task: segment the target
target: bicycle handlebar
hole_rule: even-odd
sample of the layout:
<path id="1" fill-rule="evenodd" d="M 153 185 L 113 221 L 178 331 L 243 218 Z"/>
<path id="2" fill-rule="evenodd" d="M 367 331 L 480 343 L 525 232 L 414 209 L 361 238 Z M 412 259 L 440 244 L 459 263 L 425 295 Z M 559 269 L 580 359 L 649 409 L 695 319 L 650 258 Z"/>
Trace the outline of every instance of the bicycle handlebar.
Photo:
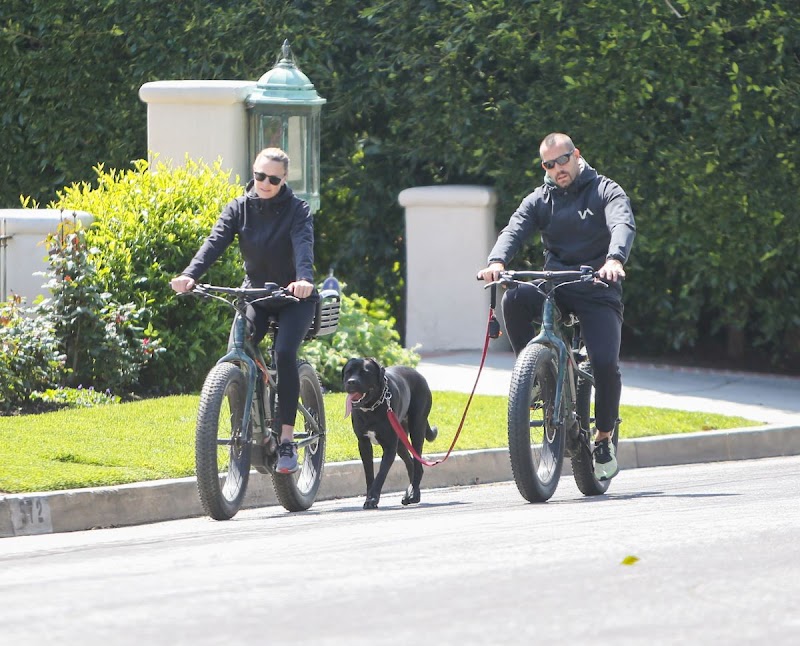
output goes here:
<path id="1" fill-rule="evenodd" d="M 273 300 L 285 300 L 297 302 L 301 300 L 292 294 L 287 288 L 279 286 L 275 283 L 265 283 L 264 287 L 258 288 L 228 287 L 205 284 L 198 284 L 187 294 L 193 294 L 205 298 L 212 298 L 223 302 L 237 310 L 240 306 L 235 303 L 247 302 L 252 303 Z M 235 301 L 218 295 L 235 296 Z"/>
<path id="2" fill-rule="evenodd" d="M 504 270 L 499 272 L 500 278 L 496 281 L 488 282 L 485 286 L 485 289 L 499 284 L 506 285 L 524 280 L 552 280 L 559 279 L 570 283 L 575 282 L 593 282 L 607 288 L 609 285 L 599 277 L 598 273 L 590 266 L 582 265 L 579 270 L 550 270 L 532 271 L 522 270 Z M 483 279 L 479 276 L 475 276 L 478 281 Z"/>
<path id="3" fill-rule="evenodd" d="M 585 282 L 589 282 L 599 277 L 591 266 L 581 266 L 579 270 L 553 270 L 531 271 L 522 271 L 510 270 L 501 272 L 501 279 L 506 277 L 509 281 L 517 278 L 550 280 L 554 279 L 575 280 Z"/>

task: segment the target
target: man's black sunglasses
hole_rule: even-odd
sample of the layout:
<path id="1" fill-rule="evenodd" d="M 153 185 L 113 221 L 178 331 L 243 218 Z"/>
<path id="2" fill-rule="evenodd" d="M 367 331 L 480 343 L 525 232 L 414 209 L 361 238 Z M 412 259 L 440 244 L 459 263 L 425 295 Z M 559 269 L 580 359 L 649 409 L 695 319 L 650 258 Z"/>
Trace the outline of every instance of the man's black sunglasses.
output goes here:
<path id="1" fill-rule="evenodd" d="M 262 182 L 268 180 L 271 185 L 276 186 L 280 184 L 283 178 L 278 176 L 271 175 L 261 172 L 257 172 L 253 171 L 253 176 L 256 181 Z"/>
<path id="2" fill-rule="evenodd" d="M 553 160 L 546 161 L 542 161 L 542 166 L 546 169 L 553 169 L 557 163 L 560 166 L 566 165 L 576 149 L 573 148 L 572 150 L 558 157 Z"/>

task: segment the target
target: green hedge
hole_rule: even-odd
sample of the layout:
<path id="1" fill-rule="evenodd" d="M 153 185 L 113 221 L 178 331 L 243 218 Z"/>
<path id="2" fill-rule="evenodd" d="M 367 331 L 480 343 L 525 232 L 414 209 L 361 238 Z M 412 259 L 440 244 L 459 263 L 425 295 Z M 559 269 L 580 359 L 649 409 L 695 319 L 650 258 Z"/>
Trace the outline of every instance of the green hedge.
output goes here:
<path id="1" fill-rule="evenodd" d="M 592 165 L 623 184 L 633 200 L 639 231 L 628 273 L 626 337 L 644 350 L 688 349 L 726 340 L 735 354 L 739 342 L 770 357 L 774 366 L 794 367 L 800 351 L 800 290 L 796 290 L 800 224 L 795 198 L 799 191 L 798 167 L 800 18 L 791 0 L 669 0 L 558 0 L 396 1 L 324 0 L 261 4 L 241 0 L 165 5 L 139 0 L 107 0 L 77 5 L 62 0 L 8 0 L 0 6 L 0 130 L 4 144 L 0 150 L 0 205 L 15 206 L 21 193 L 47 203 L 62 184 L 93 178 L 91 167 L 100 162 L 117 169 L 145 156 L 145 107 L 137 97 L 143 82 L 173 78 L 256 79 L 271 66 L 284 38 L 289 38 L 302 68 L 328 102 L 323 110 L 322 173 L 325 180 L 317 228 L 319 267 L 331 267 L 359 294 L 388 298 L 402 331 L 404 224 L 396 194 L 406 187 L 436 183 L 475 183 L 494 186 L 499 194 L 498 227 L 541 178 L 535 160 L 539 140 L 551 130 L 568 131 Z"/>

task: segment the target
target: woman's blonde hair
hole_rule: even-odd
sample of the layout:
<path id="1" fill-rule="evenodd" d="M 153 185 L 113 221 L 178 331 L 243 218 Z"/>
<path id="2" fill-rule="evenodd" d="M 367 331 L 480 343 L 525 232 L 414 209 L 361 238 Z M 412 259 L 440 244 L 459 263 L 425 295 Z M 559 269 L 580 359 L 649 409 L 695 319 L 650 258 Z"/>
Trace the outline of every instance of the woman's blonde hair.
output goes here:
<path id="1" fill-rule="evenodd" d="M 289 165 L 290 161 L 289 157 L 282 149 L 274 147 L 266 148 L 260 151 L 256 157 L 256 160 L 263 158 L 269 161 L 277 161 L 282 163 L 284 167 L 284 172 L 288 172 Z"/>

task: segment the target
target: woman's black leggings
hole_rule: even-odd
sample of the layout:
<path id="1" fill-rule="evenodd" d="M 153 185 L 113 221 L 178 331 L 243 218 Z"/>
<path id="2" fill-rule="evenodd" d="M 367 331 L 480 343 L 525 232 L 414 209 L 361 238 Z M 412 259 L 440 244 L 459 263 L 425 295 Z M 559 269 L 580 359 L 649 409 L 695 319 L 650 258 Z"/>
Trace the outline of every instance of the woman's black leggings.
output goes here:
<path id="1" fill-rule="evenodd" d="M 274 348 L 278 374 L 277 385 L 280 418 L 281 424 L 295 425 L 300 389 L 297 361 L 298 350 L 313 321 L 316 307 L 316 301 L 306 300 L 298 302 L 290 302 L 275 304 L 265 304 L 247 305 L 247 319 L 253 331 L 253 342 L 257 345 L 266 334 L 269 316 L 275 314 L 278 319 L 278 328 Z"/>
<path id="2" fill-rule="evenodd" d="M 580 320 L 582 334 L 590 359 L 595 380 L 595 421 L 597 429 L 604 432 L 613 431 L 618 417 L 621 392 L 621 377 L 619 369 L 619 357 L 623 316 L 623 307 L 620 286 L 613 285 L 607 288 L 586 284 L 560 288 L 556 294 L 556 302 L 562 314 L 574 313 Z M 544 298 L 533 285 L 522 284 L 506 291 L 501 302 L 506 330 L 515 355 L 519 354 L 538 331 Z"/>

